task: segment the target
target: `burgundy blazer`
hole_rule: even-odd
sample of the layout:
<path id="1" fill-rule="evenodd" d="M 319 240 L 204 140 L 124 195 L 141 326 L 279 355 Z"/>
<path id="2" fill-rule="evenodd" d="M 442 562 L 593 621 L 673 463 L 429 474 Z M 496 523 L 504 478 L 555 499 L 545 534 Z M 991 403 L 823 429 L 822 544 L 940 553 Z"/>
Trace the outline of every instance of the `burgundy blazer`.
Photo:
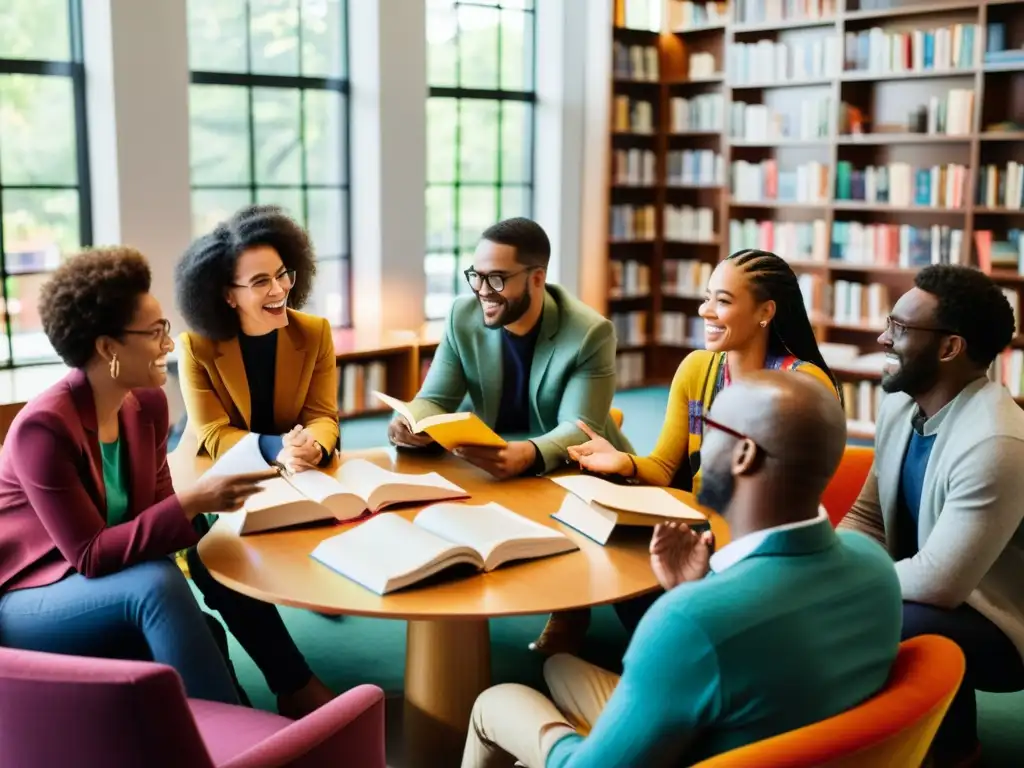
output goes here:
<path id="1" fill-rule="evenodd" d="M 106 525 L 106 504 L 95 406 L 91 387 L 83 372 L 76 370 L 29 402 L 15 418 L 0 456 L 0 594 L 10 590 L 53 584 L 74 571 L 90 578 L 112 573 L 141 561 L 156 559 L 197 543 L 198 537 L 175 495 L 166 458 L 169 418 L 166 396 L 161 389 L 140 389 L 129 392 L 119 413 L 120 439 L 124 441 L 130 483 L 128 520 L 111 528 Z"/>

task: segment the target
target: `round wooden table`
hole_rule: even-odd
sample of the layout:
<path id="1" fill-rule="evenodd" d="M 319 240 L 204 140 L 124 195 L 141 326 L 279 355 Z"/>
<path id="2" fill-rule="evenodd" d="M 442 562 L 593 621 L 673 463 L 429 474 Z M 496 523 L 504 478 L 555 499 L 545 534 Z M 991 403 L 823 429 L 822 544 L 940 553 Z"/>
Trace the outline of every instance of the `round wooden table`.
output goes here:
<path id="1" fill-rule="evenodd" d="M 401 473 L 438 472 L 470 493 L 470 504 L 497 502 L 521 515 L 564 532 L 580 546 L 578 551 L 543 559 L 516 562 L 492 572 L 411 588 L 381 597 L 314 560 L 309 553 L 324 539 L 339 533 L 348 526 L 329 525 L 243 536 L 236 535 L 222 519 L 200 542 L 199 555 L 215 579 L 237 591 L 265 601 L 328 613 L 400 619 L 408 621 L 403 725 L 408 763 L 434 766 L 456 764 L 463 747 L 473 702 L 490 683 L 489 618 L 541 614 L 618 602 L 658 588 L 649 564 L 646 538 L 631 537 L 602 546 L 549 517 L 559 508 L 567 491 L 544 477 L 497 481 L 477 468 L 450 456 L 426 456 L 384 449 L 347 453 L 344 458 L 362 458 Z M 183 445 L 170 462 L 176 488 L 187 487 L 210 464 Z M 728 530 L 721 518 L 707 511 L 719 547 L 728 541 Z M 410 519 L 420 510 L 420 506 L 394 510 Z M 690 494 L 671 491 L 689 504 L 696 504 Z"/>

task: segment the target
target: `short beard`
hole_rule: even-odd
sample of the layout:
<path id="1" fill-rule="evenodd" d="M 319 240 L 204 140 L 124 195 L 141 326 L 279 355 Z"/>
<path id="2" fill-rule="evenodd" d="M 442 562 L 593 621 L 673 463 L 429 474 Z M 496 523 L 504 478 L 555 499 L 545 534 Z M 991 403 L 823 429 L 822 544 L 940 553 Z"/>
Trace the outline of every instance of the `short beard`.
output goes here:
<path id="1" fill-rule="evenodd" d="M 504 327 L 516 322 L 524 316 L 531 306 L 531 298 L 529 290 L 524 290 L 523 294 L 517 299 L 509 301 L 503 298 L 504 307 L 502 311 L 493 322 L 489 323 L 485 320 L 485 325 L 493 328 Z"/>
<path id="2" fill-rule="evenodd" d="M 702 470 L 701 482 L 697 497 L 698 503 L 724 516 L 724 512 L 732 500 L 735 490 L 735 479 L 731 472 L 717 472 L 705 466 Z"/>
<path id="3" fill-rule="evenodd" d="M 938 359 L 939 341 L 937 340 L 908 361 L 900 356 L 900 369 L 895 375 L 887 375 L 883 373 L 881 381 L 882 388 L 886 393 L 903 392 L 913 397 L 929 391 L 934 387 L 939 375 L 939 368 L 940 364 Z"/>

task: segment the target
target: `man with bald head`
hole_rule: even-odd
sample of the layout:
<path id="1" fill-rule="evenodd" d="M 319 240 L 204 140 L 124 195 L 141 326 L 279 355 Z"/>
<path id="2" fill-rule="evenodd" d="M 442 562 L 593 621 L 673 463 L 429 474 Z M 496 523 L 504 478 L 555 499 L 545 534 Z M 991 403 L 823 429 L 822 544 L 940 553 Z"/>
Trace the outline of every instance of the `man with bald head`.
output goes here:
<path id="1" fill-rule="evenodd" d="M 844 412 L 832 394 L 812 378 L 762 370 L 724 388 L 706 417 L 699 501 L 725 517 L 733 540 L 715 553 L 710 534 L 698 535 L 679 523 L 658 525 L 651 543 L 651 564 L 665 591 L 640 621 L 625 656 L 621 678 L 568 655 L 555 655 L 545 664 L 545 677 L 555 702 L 524 686 L 506 683 L 485 691 L 475 703 L 462 768 L 509 766 L 509 754 L 529 768 L 571 768 L 686 765 L 830 717 L 861 703 L 884 686 L 897 653 L 901 618 L 900 586 L 891 560 L 881 546 L 862 533 L 836 533 L 819 507 L 820 498 L 842 456 L 846 435 Z"/>

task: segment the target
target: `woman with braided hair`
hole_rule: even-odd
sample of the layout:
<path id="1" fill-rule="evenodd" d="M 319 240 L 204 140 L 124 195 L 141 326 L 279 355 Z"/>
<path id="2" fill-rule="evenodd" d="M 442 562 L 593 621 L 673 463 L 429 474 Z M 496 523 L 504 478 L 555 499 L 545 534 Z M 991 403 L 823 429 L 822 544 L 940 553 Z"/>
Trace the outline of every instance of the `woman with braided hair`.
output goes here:
<path id="1" fill-rule="evenodd" d="M 568 455 L 586 471 L 632 478 L 646 485 L 669 486 L 697 493 L 700 487 L 700 450 L 705 429 L 703 418 L 720 392 L 727 386 L 751 372 L 766 369 L 796 371 L 813 376 L 835 392 L 841 400 L 841 390 L 820 353 L 796 274 L 784 259 L 768 251 L 745 249 L 732 254 L 713 270 L 699 314 L 705 321 L 705 349 L 691 352 L 680 364 L 671 384 L 665 421 L 654 451 L 646 458 L 622 452 L 580 424 L 592 439 L 568 450 Z M 548 653 L 574 649 L 587 627 L 589 612 L 585 610 L 553 616 L 533 649 Z M 616 606 L 624 623 L 631 629 L 641 614 L 631 617 L 634 606 L 646 607 L 650 600 L 644 599 Z"/>

